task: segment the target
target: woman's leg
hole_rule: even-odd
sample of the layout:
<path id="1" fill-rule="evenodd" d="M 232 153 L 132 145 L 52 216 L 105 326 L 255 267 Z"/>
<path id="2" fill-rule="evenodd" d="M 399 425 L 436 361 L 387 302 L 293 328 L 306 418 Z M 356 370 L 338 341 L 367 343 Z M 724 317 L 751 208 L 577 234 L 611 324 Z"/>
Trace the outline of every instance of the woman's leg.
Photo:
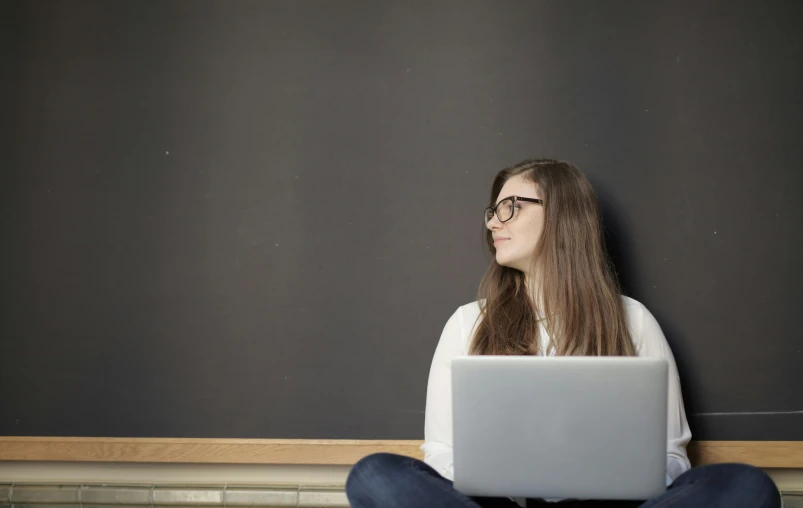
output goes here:
<path id="1" fill-rule="evenodd" d="M 646 502 L 641 508 L 778 508 L 782 505 L 780 494 L 771 478 L 760 469 L 744 464 L 717 464 L 693 468 L 677 478 L 665 493 Z"/>
<path id="2" fill-rule="evenodd" d="M 640 508 L 643 502 L 641 501 L 627 501 L 605 500 L 565 500 L 563 501 L 559 501 L 553 505 L 556 508 Z"/>
<path id="3" fill-rule="evenodd" d="M 346 493 L 352 508 L 425 508 L 429 506 L 447 508 L 519 508 L 515 502 L 506 498 L 473 498 L 465 495 L 454 489 L 452 482 L 438 474 L 435 470 L 421 461 L 410 457 L 385 453 L 380 453 L 364 457 L 353 467 L 346 482 Z"/>

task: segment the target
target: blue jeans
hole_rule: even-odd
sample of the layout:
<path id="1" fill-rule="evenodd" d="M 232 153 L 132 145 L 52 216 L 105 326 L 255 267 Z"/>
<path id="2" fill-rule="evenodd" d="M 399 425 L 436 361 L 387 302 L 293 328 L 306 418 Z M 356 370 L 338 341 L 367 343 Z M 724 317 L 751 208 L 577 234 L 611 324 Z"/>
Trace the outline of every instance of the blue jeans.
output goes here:
<path id="1" fill-rule="evenodd" d="M 519 508 L 510 498 L 469 497 L 457 491 L 450 480 L 443 477 L 422 461 L 412 458 L 393 454 L 379 453 L 363 458 L 351 470 L 346 485 L 346 492 L 352 508 Z M 583 501 L 573 500 L 550 503 L 540 500 L 528 500 L 527 507 L 584 508 L 619 507 L 667 508 L 779 508 L 781 504 L 780 494 L 773 481 L 761 470 L 745 464 L 718 464 L 694 468 L 677 478 L 663 494 L 644 502 L 622 501 Z"/>

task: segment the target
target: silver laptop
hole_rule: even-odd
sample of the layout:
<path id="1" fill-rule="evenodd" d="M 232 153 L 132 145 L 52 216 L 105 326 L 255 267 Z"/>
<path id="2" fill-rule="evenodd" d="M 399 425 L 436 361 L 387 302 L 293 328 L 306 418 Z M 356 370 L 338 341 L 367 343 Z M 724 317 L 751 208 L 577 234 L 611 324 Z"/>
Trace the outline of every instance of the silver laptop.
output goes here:
<path id="1" fill-rule="evenodd" d="M 662 358 L 467 356 L 455 358 L 452 363 L 453 393 L 454 485 L 460 491 L 471 496 L 494 496 L 554 499 L 596 499 L 645 500 L 666 490 L 668 363 Z"/>

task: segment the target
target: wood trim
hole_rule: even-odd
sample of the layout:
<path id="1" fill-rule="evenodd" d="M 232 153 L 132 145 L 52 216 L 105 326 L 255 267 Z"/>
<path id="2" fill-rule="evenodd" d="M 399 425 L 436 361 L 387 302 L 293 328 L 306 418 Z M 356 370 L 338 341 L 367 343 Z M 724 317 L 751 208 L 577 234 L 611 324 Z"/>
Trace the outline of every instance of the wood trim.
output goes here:
<path id="1" fill-rule="evenodd" d="M 423 454 L 419 451 L 420 441 L 365 440 L 301 440 L 253 439 L 131 438 L 19 437 L 0 437 L 0 460 L 13 461 L 139 462 L 158 463 L 258 464 L 305 464 L 352 465 L 365 456 L 377 452 L 387 452 L 422 458 Z"/>
<path id="2" fill-rule="evenodd" d="M 255 464 L 351 465 L 366 455 L 379 452 L 397 453 L 421 459 L 423 455 L 419 448 L 422 442 L 413 440 L 319 440 L 140 438 L 14 437 L 0 437 L 0 460 L 7 461 L 137 462 L 158 463 Z M 689 444 L 689 455 L 695 465 L 729 462 L 740 462 L 766 468 L 803 468 L 803 441 L 700 441 Z"/>
<path id="3" fill-rule="evenodd" d="M 803 441 L 698 441 L 690 443 L 688 448 L 689 458 L 695 466 L 718 463 L 737 462 L 745 463 L 764 468 L 803 468 Z"/>

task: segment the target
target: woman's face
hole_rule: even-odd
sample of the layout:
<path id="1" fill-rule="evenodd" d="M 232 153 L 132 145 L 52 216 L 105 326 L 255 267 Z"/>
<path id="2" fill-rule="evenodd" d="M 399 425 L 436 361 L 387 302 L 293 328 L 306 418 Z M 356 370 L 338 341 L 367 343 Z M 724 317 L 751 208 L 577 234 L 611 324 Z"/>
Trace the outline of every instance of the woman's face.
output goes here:
<path id="1" fill-rule="evenodd" d="M 530 268 L 533 254 L 542 234 L 544 217 L 544 209 L 542 205 L 530 202 L 516 201 L 512 218 L 505 222 L 500 222 L 496 215 L 486 224 L 493 234 L 496 260 L 498 264 L 519 270 L 526 274 Z M 543 199 L 537 185 L 527 179 L 522 175 L 517 175 L 506 181 L 496 199 L 495 204 L 506 198 L 513 196 Z"/>

